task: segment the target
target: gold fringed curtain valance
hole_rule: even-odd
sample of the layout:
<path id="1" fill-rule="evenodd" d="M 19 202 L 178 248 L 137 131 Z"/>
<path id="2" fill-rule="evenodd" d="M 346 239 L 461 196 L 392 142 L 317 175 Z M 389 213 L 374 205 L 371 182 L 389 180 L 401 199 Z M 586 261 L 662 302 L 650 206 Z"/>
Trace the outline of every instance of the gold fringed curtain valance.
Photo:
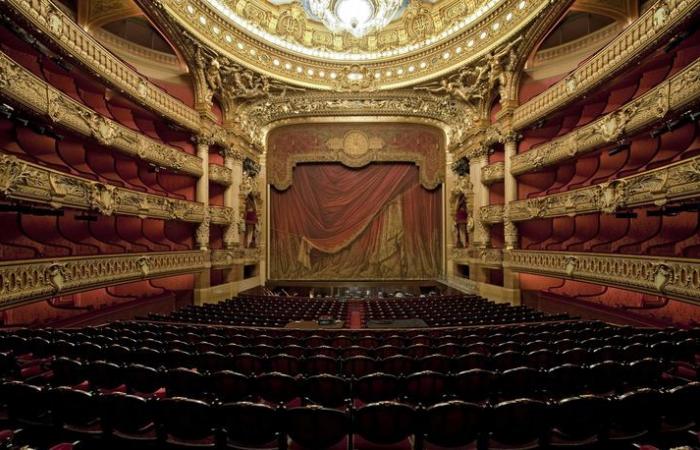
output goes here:
<path id="1" fill-rule="evenodd" d="M 293 170 L 296 165 L 301 163 L 338 162 L 349 167 L 363 167 L 373 162 L 402 162 L 413 163 L 418 166 L 420 183 L 427 189 L 434 189 L 444 181 L 445 171 L 445 140 L 441 130 L 427 125 L 399 123 L 354 124 L 350 123 L 312 123 L 280 127 L 271 131 L 268 137 L 267 175 L 269 183 L 279 190 L 285 190 L 291 186 Z"/>

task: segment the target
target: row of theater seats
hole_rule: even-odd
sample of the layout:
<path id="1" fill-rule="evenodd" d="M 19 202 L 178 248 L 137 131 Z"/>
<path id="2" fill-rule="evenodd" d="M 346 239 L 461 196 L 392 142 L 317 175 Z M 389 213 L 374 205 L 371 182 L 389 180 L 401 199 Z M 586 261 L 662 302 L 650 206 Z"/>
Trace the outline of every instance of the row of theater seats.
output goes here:
<path id="1" fill-rule="evenodd" d="M 455 326 L 465 326 L 487 324 L 501 324 L 523 322 L 530 322 L 547 320 L 547 315 L 524 306 L 512 306 L 508 304 L 497 304 L 476 296 L 447 296 L 440 297 L 364 300 L 368 320 L 390 320 L 419 318 L 425 321 L 427 325 L 432 327 Z M 552 319 L 561 320 L 569 317 L 565 315 L 557 315 Z"/>
<path id="2" fill-rule="evenodd" d="M 474 296 L 441 296 L 440 297 L 369 300 L 358 300 L 366 310 L 368 319 L 378 321 L 410 319 L 422 319 L 430 327 L 444 327 L 504 324 L 553 320 L 564 320 L 570 318 L 565 314 L 549 315 L 521 306 L 514 307 L 506 304 L 499 304 Z M 347 315 L 347 301 L 327 298 L 317 299 L 290 297 L 256 297 L 234 298 L 222 303 L 202 306 L 188 306 L 169 315 L 152 314 L 148 317 L 152 320 L 173 321 L 206 324 L 270 327 L 283 327 L 292 321 L 303 320 L 316 320 L 321 316 L 328 316 L 335 320 L 344 320 Z"/>
<path id="3" fill-rule="evenodd" d="M 324 373 L 316 375 L 295 375 L 278 372 L 266 372 L 248 375 L 230 370 L 210 371 L 185 367 L 159 368 L 132 363 L 122 364 L 102 360 L 84 363 L 60 356 L 51 366 L 52 370 L 28 379 L 37 384 L 74 387 L 86 390 L 126 392 L 146 397 L 183 396 L 192 398 L 223 401 L 257 400 L 275 404 L 309 401 L 326 406 L 337 407 L 350 399 L 356 404 L 387 400 L 400 400 L 417 405 L 429 405 L 445 399 L 456 399 L 478 402 L 494 402 L 526 396 L 541 399 L 555 399 L 574 394 L 611 394 L 642 387 L 668 387 L 679 383 L 678 378 L 663 372 L 669 368 L 657 360 L 646 359 L 625 363 L 606 361 L 588 366 L 565 364 L 546 369 L 521 366 L 501 371 L 482 369 L 471 369 L 452 374 L 426 370 L 399 376 L 381 372 L 372 373 L 358 377 Z"/>
<path id="4" fill-rule="evenodd" d="M 404 449 L 474 448 L 482 449 L 586 448 L 627 449 L 642 443 L 651 443 L 663 448 L 698 441 L 688 433 L 699 425 L 700 383 L 688 383 L 669 389 L 641 388 L 618 395 L 581 395 L 548 402 L 531 398 L 523 398 L 495 403 L 476 403 L 453 400 L 422 407 L 391 401 L 374 402 L 358 407 L 329 408 L 318 405 L 288 406 L 249 402 L 210 402 L 182 397 L 146 399 L 142 397 L 120 393 L 93 393 L 67 387 L 39 387 L 20 382 L 7 382 L 1 386 L 9 424 L 30 429 L 32 441 L 40 445 L 67 439 L 81 439 L 80 449 L 242 448 L 361 449 L 375 448 Z"/>
<path id="5" fill-rule="evenodd" d="M 16 380 L 8 383 L 2 397 L 9 411 L 12 407 L 12 389 L 24 389 L 30 383 L 43 394 L 64 387 L 80 396 L 134 398 L 143 403 L 180 401 L 190 405 L 203 400 L 210 409 L 227 402 L 251 402 L 257 408 L 283 405 L 287 408 L 311 404 L 328 408 L 359 408 L 380 401 L 398 401 L 408 408 L 423 408 L 443 401 L 472 402 L 481 413 L 489 416 L 499 403 L 528 396 L 526 403 L 558 403 L 568 396 L 605 395 L 610 406 L 629 391 L 647 389 L 660 394 L 682 389 L 689 377 L 696 377 L 699 330 L 653 329 L 611 326 L 600 322 L 569 321 L 440 330 L 318 332 L 142 322 L 116 322 L 103 327 L 57 330 L 50 329 L 18 330 L 0 336 L 4 377 Z M 169 439 L 166 424 L 154 419 L 153 444 Z M 478 427 L 483 443 L 493 437 L 493 429 Z M 113 439 L 114 432 L 100 428 L 100 439 Z M 410 431 L 422 440 L 422 432 L 415 426 Z M 609 433 L 601 431 L 596 438 L 609 439 Z M 51 408 L 51 428 L 56 426 L 55 414 Z M 222 427 L 213 431 L 221 435 Z"/>

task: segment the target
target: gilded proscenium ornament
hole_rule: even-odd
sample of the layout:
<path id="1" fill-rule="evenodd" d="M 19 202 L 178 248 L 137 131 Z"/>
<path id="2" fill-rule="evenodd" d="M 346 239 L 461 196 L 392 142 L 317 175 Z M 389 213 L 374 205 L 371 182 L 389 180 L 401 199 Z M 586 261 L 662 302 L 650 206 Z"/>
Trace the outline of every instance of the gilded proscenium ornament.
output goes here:
<path id="1" fill-rule="evenodd" d="M 700 5 L 700 0 L 659 0 L 641 16 L 625 29 L 604 48 L 580 65 L 570 75 L 515 109 L 513 116 L 513 128 L 520 130 L 540 120 L 555 111 L 576 100 L 630 67 L 651 52 L 657 49 L 675 32 L 690 21 L 695 20 L 694 13 Z"/>
<path id="2" fill-rule="evenodd" d="M 492 94 L 496 89 L 500 93 L 502 101 L 508 101 L 508 95 L 505 89 L 508 85 L 515 69 L 517 58 L 516 46 L 520 43 L 522 38 L 518 38 L 493 52 L 488 52 L 484 57 L 472 66 L 467 66 L 437 82 L 415 87 L 416 90 L 423 90 L 438 95 L 448 95 L 455 99 L 472 106 L 478 112 L 484 110 L 484 104 L 491 102 Z"/>
<path id="3" fill-rule="evenodd" d="M 53 87 L 10 59 L 6 54 L 0 52 L 0 96 L 10 103 L 21 106 L 25 110 L 29 110 L 38 115 L 49 118 L 52 122 L 71 131 L 94 139 L 103 146 L 110 147 L 122 153 L 139 158 L 159 166 L 197 176 L 201 173 L 201 162 L 199 158 L 151 139 L 101 115 Z"/>
<path id="4" fill-rule="evenodd" d="M 567 134 L 535 147 L 526 152 L 516 155 L 512 160 L 512 174 L 518 175 L 558 163 L 593 151 L 611 143 L 627 135 L 633 135 L 669 116 L 683 112 L 690 106 L 700 101 L 700 59 L 696 61 L 636 99 L 632 100 L 615 111 L 605 115 L 594 121 Z"/>
<path id="5" fill-rule="evenodd" d="M 19 18 L 41 31 L 37 36 L 52 47 L 57 47 L 61 52 L 80 64 L 86 70 L 97 75 L 113 88 L 123 93 L 135 102 L 187 129 L 194 131 L 200 128 L 200 118 L 197 112 L 139 74 L 131 67 L 100 44 L 71 18 L 67 16 L 50 0 L 2 0 L 7 6 L 3 11 Z"/>
<path id="6" fill-rule="evenodd" d="M 513 250 L 505 254 L 504 267 L 515 271 L 550 276 L 572 278 L 578 280 L 623 288 L 647 293 L 696 302 L 700 301 L 700 259 L 669 258 L 649 256 L 591 253 L 580 253 Z"/>
<path id="7" fill-rule="evenodd" d="M 386 48 L 392 55 L 363 58 L 349 57 L 343 60 L 335 60 L 327 56 L 319 47 L 325 43 L 337 44 L 343 53 L 355 51 L 364 52 L 365 41 L 354 39 L 346 41 L 330 34 L 331 39 L 314 39 L 315 33 L 308 38 L 311 52 L 316 52 L 318 56 L 309 55 L 280 46 L 264 44 L 253 30 L 270 28 L 269 33 L 275 34 L 276 21 L 266 14 L 251 15 L 262 25 L 246 30 L 239 29 L 202 0 L 183 2 L 176 0 L 162 0 L 163 10 L 159 9 L 150 2 L 138 0 L 139 4 L 160 21 L 175 22 L 198 39 L 204 45 L 248 68 L 284 82 L 306 87 L 327 90 L 335 88 L 341 71 L 348 66 L 359 64 L 380 75 L 374 89 L 393 89 L 407 86 L 433 78 L 437 74 L 447 73 L 474 61 L 496 47 L 520 34 L 546 9 L 559 7 L 556 2 L 524 1 L 520 9 L 521 0 L 504 0 L 478 19 L 449 37 L 438 39 L 426 38 L 427 46 L 406 47 L 407 53 L 399 54 L 401 47 Z M 465 11 L 456 3 L 439 20 L 435 33 L 443 33 L 437 29 L 452 29 L 460 15 L 452 16 L 453 11 Z M 379 39 L 365 39 L 368 46 L 391 46 L 396 41 L 387 30 Z M 422 22 L 424 15 L 408 15 L 412 20 Z M 260 6 L 252 3 L 239 3 L 240 7 Z M 368 52 L 382 52 L 376 47 L 368 48 Z"/>
<path id="8" fill-rule="evenodd" d="M 309 92 L 303 95 L 290 95 L 285 99 L 270 99 L 266 101 L 260 101 L 241 111 L 241 127 L 248 131 L 248 136 L 252 141 L 262 145 L 270 130 L 286 120 L 296 120 L 313 117 L 354 117 L 359 116 L 374 117 L 379 116 L 396 117 L 403 116 L 420 120 L 437 121 L 445 131 L 449 142 L 460 139 L 465 127 L 462 118 L 469 113 L 465 106 L 451 101 L 447 98 L 409 91 L 397 91 L 393 92 L 378 92 L 371 95 L 356 93 L 339 93 Z"/>
<path id="9" fill-rule="evenodd" d="M 662 206 L 669 202 L 695 198 L 700 196 L 700 157 L 694 157 L 683 161 L 628 177 L 596 185 L 551 195 L 516 201 L 509 204 L 509 218 L 513 221 L 522 221 L 537 218 L 568 216 L 598 212 L 613 213 L 622 209 L 650 205 Z"/>
<path id="10" fill-rule="evenodd" d="M 54 208 L 68 207 L 85 210 L 94 210 L 106 215 L 129 215 L 141 217 L 181 220 L 191 222 L 201 222 L 204 213 L 202 204 L 184 200 L 168 198 L 108 185 L 59 172 L 31 163 L 26 162 L 12 155 L 0 154 L 0 194 L 8 199 L 29 201 L 48 205 Z"/>
<path id="11" fill-rule="evenodd" d="M 0 263 L 0 307 L 7 307 L 26 301 L 61 294 L 67 294 L 137 280 L 198 271 L 209 265 L 208 257 L 200 251 L 175 251 L 159 253 L 93 256 L 82 256 L 78 257 L 8 261 Z"/>

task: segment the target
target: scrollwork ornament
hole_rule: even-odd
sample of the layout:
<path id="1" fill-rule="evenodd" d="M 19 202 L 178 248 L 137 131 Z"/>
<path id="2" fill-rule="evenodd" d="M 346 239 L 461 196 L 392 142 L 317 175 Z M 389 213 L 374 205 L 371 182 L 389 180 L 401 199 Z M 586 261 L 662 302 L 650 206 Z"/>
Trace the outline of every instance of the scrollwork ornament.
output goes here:
<path id="1" fill-rule="evenodd" d="M 28 166 L 18 159 L 8 155 L 0 155 L 0 194 L 7 196 L 13 193 L 17 186 L 26 182 L 31 175 L 31 171 Z"/>
<path id="2" fill-rule="evenodd" d="M 625 205 L 626 187 L 626 183 L 622 180 L 614 180 L 601 186 L 597 194 L 597 201 L 600 211 L 607 213 L 613 213 Z"/>
<path id="3" fill-rule="evenodd" d="M 89 190 L 89 203 L 91 208 L 95 209 L 102 214 L 109 216 L 113 214 L 118 205 L 118 192 L 115 186 L 107 185 L 100 183 L 95 183 L 90 185 Z"/>

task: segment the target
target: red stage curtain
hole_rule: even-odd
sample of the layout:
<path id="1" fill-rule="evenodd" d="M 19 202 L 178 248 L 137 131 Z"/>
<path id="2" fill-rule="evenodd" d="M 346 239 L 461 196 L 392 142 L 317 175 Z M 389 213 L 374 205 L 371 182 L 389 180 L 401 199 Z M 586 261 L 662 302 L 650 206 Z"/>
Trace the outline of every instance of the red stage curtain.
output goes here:
<path id="1" fill-rule="evenodd" d="M 440 188 L 429 192 L 420 186 L 417 166 L 406 164 L 373 164 L 361 169 L 351 169 L 338 164 L 303 164 L 295 168 L 292 187 L 283 192 L 271 191 L 271 246 L 272 277 L 278 279 L 370 279 L 393 278 L 436 278 L 440 267 L 440 240 L 441 206 Z"/>

